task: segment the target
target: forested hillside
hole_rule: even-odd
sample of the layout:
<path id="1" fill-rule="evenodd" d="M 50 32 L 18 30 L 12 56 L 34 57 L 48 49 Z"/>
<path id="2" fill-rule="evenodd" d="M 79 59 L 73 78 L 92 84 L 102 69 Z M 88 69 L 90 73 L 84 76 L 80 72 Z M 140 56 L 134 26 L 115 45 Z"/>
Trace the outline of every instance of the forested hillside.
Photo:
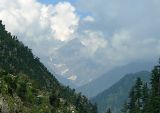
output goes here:
<path id="1" fill-rule="evenodd" d="M 98 95 L 95 97 L 91 99 L 93 103 L 97 103 L 99 113 L 103 113 L 108 109 L 110 108 L 111 109 L 113 113 L 121 113 L 121 108 L 122 110 L 123 104 L 126 100 L 127 102 L 128 95 L 131 88 L 136 82 L 136 80 L 139 76 L 143 81 L 148 82 L 149 82 L 150 76 L 150 72 L 144 71 L 140 71 L 142 72 L 138 72 L 133 74 L 128 74 L 126 75 L 119 81 L 111 87 Z"/>
<path id="2" fill-rule="evenodd" d="M 0 21 L 0 71 L 1 69 L 0 77 L 0 81 L 1 85 L 0 90 L 0 112 L 5 113 L 15 113 L 19 112 L 26 113 L 97 113 L 96 110 L 96 106 L 92 105 L 86 97 L 80 94 L 81 93 L 77 94 L 74 92 L 76 91 L 71 89 L 60 84 L 55 78 L 40 61 L 39 58 L 33 55 L 31 49 L 30 49 L 26 46 L 24 46 L 22 42 L 18 41 L 17 37 L 16 36 L 12 36 L 11 33 L 7 32 L 4 25 L 2 25 L 2 21 Z"/>
<path id="3" fill-rule="evenodd" d="M 151 82 L 147 83 L 144 81 L 140 79 L 142 78 L 137 78 L 137 80 L 135 84 L 131 89 L 130 91 L 128 100 L 125 102 L 122 111 L 124 113 L 160 113 L 160 62 L 159 64 L 155 66 L 152 72 L 150 81 Z"/>
<path id="4" fill-rule="evenodd" d="M 143 71 L 144 72 L 140 72 L 133 74 L 129 74 L 127 75 L 109 89 L 100 94 L 94 98 L 93 97 L 92 102 L 96 102 L 98 105 L 98 109 L 99 113 L 144 113 L 160 113 L 160 62 L 158 65 L 154 66 L 154 68 L 151 73 Z"/>

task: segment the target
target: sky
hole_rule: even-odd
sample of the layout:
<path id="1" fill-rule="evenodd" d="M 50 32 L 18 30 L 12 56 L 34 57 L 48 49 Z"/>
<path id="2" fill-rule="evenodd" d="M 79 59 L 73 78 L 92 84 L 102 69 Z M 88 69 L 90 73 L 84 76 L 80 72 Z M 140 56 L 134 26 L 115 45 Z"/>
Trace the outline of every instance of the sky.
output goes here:
<path id="1" fill-rule="evenodd" d="M 46 4 L 52 4 L 60 2 L 65 2 L 63 1 L 70 2 L 72 4 L 76 3 L 78 0 L 39 0 L 39 2 Z"/>
<path id="2" fill-rule="evenodd" d="M 6 29 L 14 35 L 17 35 L 19 40 L 21 40 L 24 44 L 29 46 L 33 51 L 50 70 L 55 72 L 70 80 L 79 86 L 87 83 L 100 76 L 104 73 L 116 67 L 128 64 L 133 62 L 146 61 L 152 61 L 156 59 L 160 56 L 160 1 L 158 0 L 111 0 L 86 0 L 62 0 L 39 0 L 41 1 L 33 0 L 0 0 L 0 18 L 6 26 Z"/>

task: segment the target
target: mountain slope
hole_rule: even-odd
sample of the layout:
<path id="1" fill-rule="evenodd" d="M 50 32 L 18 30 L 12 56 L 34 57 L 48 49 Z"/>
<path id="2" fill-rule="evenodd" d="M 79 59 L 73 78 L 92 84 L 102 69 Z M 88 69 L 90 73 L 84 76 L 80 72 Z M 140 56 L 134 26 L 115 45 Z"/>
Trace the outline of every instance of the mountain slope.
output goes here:
<path id="1" fill-rule="evenodd" d="M 62 84 L 66 86 L 69 86 L 71 88 L 76 88 L 77 86 L 69 80 L 65 78 L 60 75 L 54 74 L 57 80 Z"/>
<path id="2" fill-rule="evenodd" d="M 23 95 L 33 96 L 34 97 L 38 95 L 41 97 L 42 93 L 46 94 L 45 98 L 46 96 L 45 102 L 41 102 L 43 104 L 47 103 L 45 107 L 50 106 L 50 108 L 48 108 L 49 112 L 46 113 L 69 113 L 73 112 L 78 113 L 96 113 L 96 111 L 95 106 L 92 105 L 85 96 L 83 96 L 80 94 L 76 94 L 74 90 L 71 89 L 60 84 L 57 80 L 47 69 L 40 61 L 39 58 L 35 57 L 32 53 L 31 49 L 30 49 L 26 46 L 23 45 L 23 43 L 18 41 L 17 37 L 11 35 L 11 33 L 7 32 L 4 25 L 2 25 L 2 21 L 0 21 L 0 70 L 3 70 L 11 76 L 26 75 L 24 76 L 28 77 L 29 81 L 33 81 L 33 86 L 31 83 L 31 88 L 32 87 L 38 91 L 42 91 L 41 93 L 37 93 L 31 90 L 32 91 L 27 92 L 30 87 L 27 87 L 27 91 L 25 90 L 25 83 L 27 83 L 25 79 L 23 79 L 19 81 L 15 80 L 14 84 L 19 84 L 20 81 L 20 83 L 24 87 L 20 88 L 20 95 L 17 94 L 17 85 L 14 85 L 14 90 L 12 90 L 12 86 L 10 89 L 9 87 L 10 82 L 8 82 L 4 81 L 6 80 L 6 76 L 2 76 L 0 83 L 4 83 L 5 85 L 1 88 L 6 90 L 4 92 L 0 92 L 0 112 L 3 112 L 1 111 L 3 107 L 3 106 L 7 105 L 12 104 L 9 108 L 7 106 L 6 109 L 11 109 L 17 106 L 16 101 L 14 97 L 10 96 L 10 92 L 16 96 L 20 102 L 24 102 L 25 104 L 26 105 L 22 104 L 22 107 L 28 106 L 28 108 L 33 107 L 34 112 L 27 111 L 24 113 L 39 113 L 36 109 L 36 108 L 40 108 L 41 106 L 34 103 L 29 102 L 28 103 L 29 99 L 23 98 Z M 14 81 L 12 80 L 16 77 L 13 77 L 13 79 L 9 77 L 9 81 Z M 15 113 L 18 111 L 14 111 L 11 113 Z M 1 100 L 6 100 L 5 103 Z M 45 113 L 42 110 L 41 113 Z M 21 82 L 24 80 L 26 82 Z M 10 113 L 9 111 L 5 113 Z M 7 81 L 8 81 L 8 77 L 7 76 Z M 23 110 L 22 113 L 24 112 Z"/>
<path id="3" fill-rule="evenodd" d="M 93 79 L 97 77 L 97 75 L 102 74 L 105 70 L 105 66 L 100 63 L 94 59 L 98 59 L 96 58 L 90 58 L 89 54 L 85 53 L 86 48 L 87 47 L 83 45 L 80 39 L 76 38 L 74 39 L 73 39 L 58 49 L 53 54 L 49 56 L 51 58 L 42 58 L 43 62 L 48 62 L 46 63 L 45 63 L 48 68 L 49 66 L 52 73 L 53 71 L 53 70 L 58 74 L 63 75 L 63 77 L 68 78 L 75 75 L 76 79 L 72 80 L 71 81 L 79 87 L 87 83 Z M 49 59 L 53 59 L 51 61 L 47 60 Z"/>
<path id="4" fill-rule="evenodd" d="M 97 103 L 98 107 L 98 109 L 99 113 L 103 113 L 105 112 L 107 108 L 111 108 L 113 111 L 113 113 L 120 113 L 121 107 L 122 107 L 124 102 L 128 99 L 128 95 L 131 88 L 135 83 L 136 80 L 139 76 L 143 81 L 148 82 L 150 78 L 150 73 L 146 71 L 140 71 L 142 72 L 138 72 L 134 74 L 128 74 L 125 76 L 115 84 L 111 87 L 103 92 L 97 95 L 96 97 L 92 98 L 92 102 L 95 103 Z"/>
<path id="5" fill-rule="evenodd" d="M 11 36 L 11 33 L 7 32 L 4 25 L 0 25 L 0 68 L 1 68 L 9 72 L 14 73 L 16 74 L 21 72 L 29 76 L 31 77 L 29 78 L 36 80 L 37 83 L 42 86 L 49 87 L 54 84 L 54 85 L 59 84 L 57 80 L 52 76 L 51 75 L 51 74 L 47 69 L 39 60 L 40 59 L 36 57 L 32 54 L 31 49 L 30 49 L 26 46 L 24 46 L 22 42 L 19 42 L 15 36 Z"/>
<path id="6" fill-rule="evenodd" d="M 128 64 L 124 66 L 116 68 L 104 74 L 97 79 L 83 86 L 76 89 L 78 92 L 82 92 L 82 94 L 86 95 L 88 97 L 93 97 L 102 92 L 110 87 L 118 81 L 127 73 L 133 73 L 143 70 L 151 70 L 153 65 L 155 64 L 152 62 L 137 62 L 139 63 L 134 63 Z"/>
<path id="7" fill-rule="evenodd" d="M 51 113 L 51 111 L 53 108 L 48 100 L 49 98 L 48 92 L 44 91 L 46 90 L 41 90 L 37 88 L 34 86 L 34 82 L 30 80 L 27 76 L 22 74 L 16 75 L 17 76 L 8 73 L 3 70 L 0 70 L 0 112 L 3 113 L 46 113 Z"/>

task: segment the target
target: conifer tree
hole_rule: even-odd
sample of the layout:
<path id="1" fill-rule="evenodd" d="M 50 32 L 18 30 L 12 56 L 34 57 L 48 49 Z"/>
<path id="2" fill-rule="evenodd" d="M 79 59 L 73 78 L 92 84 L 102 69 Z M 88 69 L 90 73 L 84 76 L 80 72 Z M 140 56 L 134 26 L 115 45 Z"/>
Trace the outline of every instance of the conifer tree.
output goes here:
<path id="1" fill-rule="evenodd" d="M 136 105 L 135 104 L 136 100 L 135 95 L 135 88 L 133 87 L 130 92 L 129 98 L 130 102 L 129 100 L 129 105 L 128 110 L 129 108 L 129 113 L 134 113 Z"/>
<path id="2" fill-rule="evenodd" d="M 129 96 L 128 111 L 130 113 L 141 113 L 142 107 L 142 84 L 143 84 L 141 79 L 139 78 L 137 78 L 135 86 L 132 87 L 134 88 L 132 88 Z"/>
<path id="3" fill-rule="evenodd" d="M 142 97 L 141 99 L 142 95 L 142 83 L 143 85 L 141 78 L 138 78 L 136 82 L 135 89 L 135 95 L 136 101 L 135 105 L 136 107 L 136 111 L 137 113 L 141 113 L 142 107 Z"/>
<path id="4" fill-rule="evenodd" d="M 128 107 L 129 107 L 127 102 L 125 102 L 121 111 L 123 113 L 128 113 Z"/>
<path id="5" fill-rule="evenodd" d="M 149 113 L 149 107 L 150 109 L 149 100 L 149 90 L 148 85 L 146 82 L 143 86 L 142 91 L 142 101 L 143 111 L 142 109 L 143 113 Z"/>
<path id="6" fill-rule="evenodd" d="M 112 113 L 110 108 L 109 108 L 106 113 Z"/>
<path id="7" fill-rule="evenodd" d="M 160 61 L 159 64 L 156 66 L 154 68 L 152 72 L 151 81 L 151 104 L 150 102 L 151 106 L 151 109 L 152 113 L 160 113 Z"/>
<path id="8" fill-rule="evenodd" d="M 154 68 L 152 72 L 150 83 L 149 87 L 150 86 L 151 86 L 149 89 L 148 85 L 146 82 L 145 84 L 140 80 L 142 79 L 138 78 L 134 87 L 132 87 L 129 97 L 129 102 L 126 104 L 125 104 L 122 112 L 125 113 L 160 113 L 160 61 L 159 64 L 156 66 Z M 128 105 L 128 109 L 127 107 Z"/>

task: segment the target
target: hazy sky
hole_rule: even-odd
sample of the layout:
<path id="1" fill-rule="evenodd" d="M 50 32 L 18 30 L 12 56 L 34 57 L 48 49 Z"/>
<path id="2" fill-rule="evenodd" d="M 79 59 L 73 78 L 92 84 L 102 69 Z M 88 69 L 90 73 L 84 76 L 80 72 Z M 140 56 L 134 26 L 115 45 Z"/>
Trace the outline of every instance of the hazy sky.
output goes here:
<path id="1" fill-rule="evenodd" d="M 72 80 L 76 80 L 83 84 L 91 80 L 88 78 L 96 78 L 102 73 L 117 66 L 125 65 L 125 64 L 142 60 L 152 60 L 160 55 L 160 0 L 39 0 L 41 1 L 33 0 L 0 0 L 0 17 L 8 30 L 19 37 L 19 39 L 32 48 L 34 53 L 47 62 L 51 62 L 49 61 L 54 59 L 53 64 L 48 64 L 52 69 L 52 66 L 60 73 L 65 75 L 66 73 L 68 79 Z M 83 70 L 82 75 L 78 75 L 79 72 L 78 69 Z"/>

